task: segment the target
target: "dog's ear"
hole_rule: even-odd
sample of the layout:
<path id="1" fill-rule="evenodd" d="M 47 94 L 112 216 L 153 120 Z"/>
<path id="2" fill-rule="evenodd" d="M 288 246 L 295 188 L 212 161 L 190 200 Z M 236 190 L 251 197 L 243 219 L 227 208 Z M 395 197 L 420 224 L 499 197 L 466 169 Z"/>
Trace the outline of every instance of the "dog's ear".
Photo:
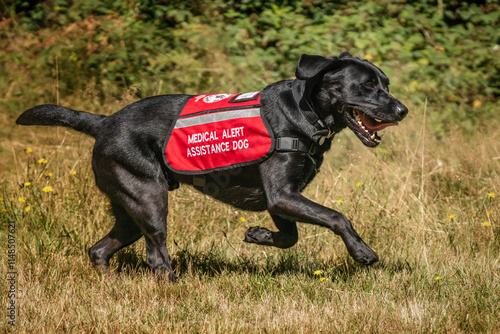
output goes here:
<path id="1" fill-rule="evenodd" d="M 339 55 L 339 59 L 352 58 L 354 57 L 348 52 L 343 52 Z"/>
<path id="2" fill-rule="evenodd" d="M 303 54 L 300 59 L 297 66 L 295 75 L 298 79 L 305 80 L 312 78 L 322 72 L 323 72 L 331 67 L 334 67 L 338 61 L 338 57 L 325 57 L 314 55 L 309 55 Z"/>

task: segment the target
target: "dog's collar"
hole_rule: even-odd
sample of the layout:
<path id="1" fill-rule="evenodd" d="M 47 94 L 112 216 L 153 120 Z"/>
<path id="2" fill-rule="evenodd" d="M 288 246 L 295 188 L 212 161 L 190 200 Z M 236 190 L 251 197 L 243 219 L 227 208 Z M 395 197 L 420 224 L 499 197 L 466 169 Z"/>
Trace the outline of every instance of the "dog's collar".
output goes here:
<path id="1" fill-rule="evenodd" d="M 321 119 L 314 110 L 312 103 L 308 97 L 309 94 L 306 93 L 306 89 L 305 80 L 295 79 L 292 83 L 292 93 L 295 101 L 300 111 L 304 116 L 317 130 L 312 136 L 313 140 L 321 146 L 328 139 L 332 137 L 335 133 L 335 131 L 331 130 Z"/>

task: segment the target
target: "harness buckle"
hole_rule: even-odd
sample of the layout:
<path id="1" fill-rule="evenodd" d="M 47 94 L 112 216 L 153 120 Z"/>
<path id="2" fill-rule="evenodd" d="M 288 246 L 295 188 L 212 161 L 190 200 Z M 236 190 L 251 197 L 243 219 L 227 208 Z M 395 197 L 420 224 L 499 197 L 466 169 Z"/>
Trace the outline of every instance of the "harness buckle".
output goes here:
<path id="1" fill-rule="evenodd" d="M 297 138 L 283 137 L 279 137 L 281 138 L 277 138 L 277 142 L 276 149 L 279 151 L 290 151 L 294 152 L 299 151 L 300 147 L 300 142 Z"/>

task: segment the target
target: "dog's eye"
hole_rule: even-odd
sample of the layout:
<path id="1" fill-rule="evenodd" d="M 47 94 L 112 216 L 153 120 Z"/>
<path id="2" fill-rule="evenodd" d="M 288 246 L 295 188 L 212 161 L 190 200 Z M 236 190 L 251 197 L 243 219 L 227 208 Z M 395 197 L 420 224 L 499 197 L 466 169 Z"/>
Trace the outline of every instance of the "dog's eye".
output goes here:
<path id="1" fill-rule="evenodd" d="M 374 82 L 368 82 L 364 84 L 364 87 L 370 90 L 372 90 L 375 86 Z"/>

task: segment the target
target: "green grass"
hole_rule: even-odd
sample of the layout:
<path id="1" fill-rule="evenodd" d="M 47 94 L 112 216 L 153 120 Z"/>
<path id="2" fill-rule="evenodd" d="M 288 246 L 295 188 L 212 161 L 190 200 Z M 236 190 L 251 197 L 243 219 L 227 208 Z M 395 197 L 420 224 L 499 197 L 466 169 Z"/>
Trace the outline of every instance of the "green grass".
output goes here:
<path id="1" fill-rule="evenodd" d="M 454 131 L 438 140 L 429 133 L 424 115 L 436 112 L 435 108 L 409 104 L 411 114 L 399 127 L 387 129 L 381 147 L 367 149 L 348 131 L 339 135 L 318 176 L 305 192 L 307 197 L 344 213 L 369 245 L 379 254 L 381 261 L 370 268 L 359 265 L 350 258 L 340 238 L 327 230 L 303 224 L 299 226 L 300 241 L 292 249 L 282 250 L 242 243 L 247 227 L 258 225 L 274 229 L 267 214 L 240 211 L 217 202 L 185 186 L 170 193 L 167 247 L 180 282 L 174 286 L 159 280 L 144 266 L 145 248 L 143 240 L 119 252 L 112 260 L 112 273 L 107 275 L 94 271 L 85 251 L 111 229 L 112 221 L 106 197 L 96 189 L 90 167 L 92 139 L 68 130 L 33 127 L 11 129 L 11 148 L 0 190 L 2 231 L 0 238 L 2 249 L 7 245 L 7 222 L 16 221 L 18 332 L 199 332 L 287 333 L 376 332 L 382 333 L 447 332 L 500 332 L 500 244 L 499 240 L 500 186 L 500 144 L 498 127 L 492 126 L 466 136 Z M 2 306 L 7 304 L 7 282 L 1 280 Z M 7 259 L 5 254 L 1 271 L 7 272 Z M 0 327 L 9 328 L 2 313 Z M 43 193 L 44 186 L 52 186 L 53 192 Z M 46 158 L 46 165 L 37 161 Z M 32 153 L 24 152 L 30 146 Z"/>

